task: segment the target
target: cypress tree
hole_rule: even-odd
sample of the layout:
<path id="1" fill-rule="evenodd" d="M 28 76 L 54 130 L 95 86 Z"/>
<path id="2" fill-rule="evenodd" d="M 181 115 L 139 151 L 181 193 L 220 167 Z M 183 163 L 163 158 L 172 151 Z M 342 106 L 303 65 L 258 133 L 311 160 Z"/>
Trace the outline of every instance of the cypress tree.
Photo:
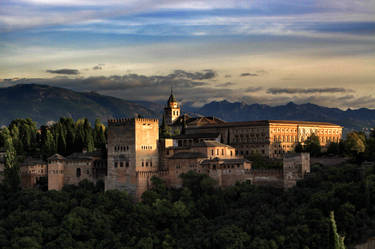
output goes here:
<path id="1" fill-rule="evenodd" d="M 339 235 L 337 231 L 337 228 L 334 216 L 334 212 L 332 210 L 330 213 L 330 220 L 332 228 L 334 243 L 333 249 L 344 249 L 346 248 L 344 242 L 344 237 Z"/>
<path id="2" fill-rule="evenodd" d="M 4 179 L 4 183 L 7 188 L 11 191 L 16 191 L 19 189 L 20 185 L 20 177 L 19 168 L 16 162 L 16 151 L 13 144 L 12 138 L 9 135 L 5 140 L 5 147 L 6 151 L 5 156 Z"/>

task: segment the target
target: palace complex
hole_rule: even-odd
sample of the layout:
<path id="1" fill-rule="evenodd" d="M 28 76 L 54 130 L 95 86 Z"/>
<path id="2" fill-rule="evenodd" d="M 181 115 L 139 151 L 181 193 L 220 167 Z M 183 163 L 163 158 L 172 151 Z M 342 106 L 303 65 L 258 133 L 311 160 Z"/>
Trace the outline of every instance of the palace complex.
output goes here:
<path id="1" fill-rule="evenodd" d="M 303 143 L 312 134 L 318 135 L 322 147 L 326 146 L 331 142 L 339 142 L 342 135 L 342 127 L 338 125 L 320 122 L 263 120 L 259 121 L 235 122 L 227 122 L 214 117 L 192 117 L 186 114 L 182 114 L 180 106 L 172 93 L 167 102 L 161 127 L 159 127 L 159 120 L 146 118 L 114 119 L 108 120 L 107 154 L 92 152 L 75 153 L 66 157 L 56 154 L 52 156 L 46 161 L 31 159 L 27 159 L 21 167 L 21 178 L 23 187 L 33 187 L 44 178 L 48 178 L 48 189 L 60 190 L 66 184 L 76 184 L 85 179 L 93 182 L 104 181 L 106 190 L 116 189 L 125 190 L 139 199 L 143 192 L 150 187 L 150 180 L 154 176 L 164 179 L 169 186 L 178 187 L 182 185 L 180 174 L 190 171 L 206 174 L 216 180 L 219 186 L 227 186 L 232 185 L 239 181 L 246 181 L 253 184 L 268 185 L 285 188 L 292 187 L 310 171 L 310 155 L 306 153 L 292 153 L 297 143 Z M 276 160 L 283 159 L 283 166 L 279 169 L 253 169 L 251 162 L 246 158 L 252 154 L 258 154 Z M 159 130 L 166 129 L 178 130 L 180 134 L 170 137 L 159 137 Z"/>

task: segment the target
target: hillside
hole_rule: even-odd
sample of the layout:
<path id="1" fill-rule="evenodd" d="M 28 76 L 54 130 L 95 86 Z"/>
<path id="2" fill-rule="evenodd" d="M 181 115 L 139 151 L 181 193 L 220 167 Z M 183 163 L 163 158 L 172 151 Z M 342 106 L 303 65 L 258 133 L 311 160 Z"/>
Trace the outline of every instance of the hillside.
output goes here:
<path id="1" fill-rule="evenodd" d="M 71 117 L 75 119 L 86 117 L 93 122 L 97 117 L 104 121 L 112 117 L 132 117 L 138 114 L 147 117 L 155 117 L 154 112 L 138 104 L 117 98 L 102 95 L 92 92 L 88 93 L 78 92 L 63 88 L 53 87 L 45 85 L 29 84 L 24 84 L 6 88 L 0 88 L 0 104 L 1 108 L 0 117 L 0 125 L 6 125 L 12 120 L 19 118 L 30 118 L 35 121 L 40 125 L 44 124 L 51 120 L 58 120 L 61 116 Z"/>
<path id="2" fill-rule="evenodd" d="M 291 102 L 285 105 L 275 106 L 256 104 L 249 105 L 244 103 L 237 102 L 233 103 L 224 100 L 219 102 L 212 102 L 205 105 L 200 108 L 188 108 L 185 106 L 185 111 L 193 112 L 209 116 L 215 116 L 227 121 L 237 121 L 264 120 L 268 119 L 279 120 L 291 120 L 314 121 L 332 122 L 343 126 L 347 129 L 351 129 L 360 130 L 364 128 L 371 128 L 375 126 L 375 110 L 363 108 L 355 110 L 347 109 L 349 110 L 344 111 L 337 108 L 330 108 L 308 103 L 298 105 Z"/>

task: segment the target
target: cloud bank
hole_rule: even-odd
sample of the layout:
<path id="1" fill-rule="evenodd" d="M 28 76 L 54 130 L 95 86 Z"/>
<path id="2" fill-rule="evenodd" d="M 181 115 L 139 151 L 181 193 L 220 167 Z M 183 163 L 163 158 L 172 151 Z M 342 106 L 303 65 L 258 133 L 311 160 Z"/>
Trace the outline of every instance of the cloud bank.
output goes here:
<path id="1" fill-rule="evenodd" d="M 375 98 L 370 95 L 366 96 L 355 96 L 353 89 L 339 88 L 267 88 L 257 85 L 250 86 L 242 88 L 236 88 L 237 84 L 232 82 L 217 82 L 217 72 L 211 69 L 199 71 L 187 71 L 179 69 L 165 75 L 147 75 L 131 73 L 123 75 L 102 76 L 88 77 L 80 77 L 74 78 L 61 76 L 53 78 L 33 78 L 11 79 L 4 79 L 0 82 L 2 87 L 11 86 L 17 84 L 44 84 L 72 89 L 78 91 L 92 91 L 129 100 L 164 101 L 168 98 L 171 87 L 173 87 L 175 94 L 179 100 L 185 103 L 193 103 L 196 107 L 214 101 L 228 100 L 233 102 L 238 101 L 243 101 L 249 104 L 255 104 L 281 105 L 292 101 L 299 104 L 306 103 L 314 103 L 319 105 L 331 107 L 348 108 L 357 108 L 362 107 L 375 108 Z"/>
<path id="2" fill-rule="evenodd" d="M 76 75 L 80 74 L 79 70 L 75 69 L 59 69 L 55 70 L 46 70 L 46 72 L 54 74 L 58 74 L 71 75 Z"/>

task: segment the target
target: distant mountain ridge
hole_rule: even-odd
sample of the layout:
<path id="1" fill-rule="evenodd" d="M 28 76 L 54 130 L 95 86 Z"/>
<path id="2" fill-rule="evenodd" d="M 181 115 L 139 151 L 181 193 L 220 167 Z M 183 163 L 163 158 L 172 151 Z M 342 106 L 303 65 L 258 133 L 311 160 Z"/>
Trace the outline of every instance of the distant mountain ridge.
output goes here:
<path id="1" fill-rule="evenodd" d="M 139 115 L 146 117 L 156 117 L 161 118 L 164 104 L 145 101 L 129 101 L 122 99 L 103 95 L 93 92 L 78 92 L 68 89 L 36 84 L 22 84 L 0 89 L 0 125 L 8 125 L 9 122 L 17 118 L 25 118 L 30 117 L 40 125 L 52 120 L 55 121 L 61 117 L 66 116 L 76 119 L 86 116 L 91 122 L 98 118 L 105 122 L 108 118 L 117 117 L 132 117 Z M 272 106 L 261 104 L 249 104 L 237 102 L 229 102 L 224 100 L 211 102 L 199 108 L 193 107 L 186 104 L 182 108 L 183 113 L 187 113 L 198 116 L 214 116 L 227 121 L 276 120 L 290 120 L 313 121 L 330 122 L 344 126 L 347 131 L 352 129 L 359 130 L 375 127 L 375 110 L 364 108 L 353 110 L 349 109 L 345 111 L 337 108 L 329 108 L 309 103 L 305 104 L 296 104 L 291 102 L 285 105 L 276 106 Z"/>
<path id="2" fill-rule="evenodd" d="M 353 110 L 349 109 L 345 111 L 335 108 L 330 108 L 308 103 L 299 105 L 292 102 L 285 105 L 276 106 L 272 106 L 261 104 L 249 104 L 237 102 L 232 103 L 225 100 L 220 102 L 215 101 L 207 104 L 199 108 L 188 107 L 186 111 L 199 113 L 200 114 L 210 116 L 215 116 L 227 121 L 240 121 L 263 120 L 290 120 L 313 121 L 329 122 L 341 125 L 348 129 L 362 130 L 363 128 L 367 129 L 375 127 L 375 110 L 364 108 Z"/>
<path id="3" fill-rule="evenodd" d="M 30 118 L 38 123 L 38 125 L 42 125 L 49 121 L 55 121 L 62 117 L 71 117 L 75 119 L 86 117 L 91 121 L 100 118 L 104 123 L 108 118 L 117 117 L 132 117 L 138 115 L 146 117 L 157 117 L 158 114 L 136 103 L 113 97 L 107 96 L 92 92 L 78 92 L 64 88 L 54 87 L 46 85 L 32 84 L 22 84 L 0 89 L 0 125 L 8 125 L 9 122 L 17 118 Z"/>

